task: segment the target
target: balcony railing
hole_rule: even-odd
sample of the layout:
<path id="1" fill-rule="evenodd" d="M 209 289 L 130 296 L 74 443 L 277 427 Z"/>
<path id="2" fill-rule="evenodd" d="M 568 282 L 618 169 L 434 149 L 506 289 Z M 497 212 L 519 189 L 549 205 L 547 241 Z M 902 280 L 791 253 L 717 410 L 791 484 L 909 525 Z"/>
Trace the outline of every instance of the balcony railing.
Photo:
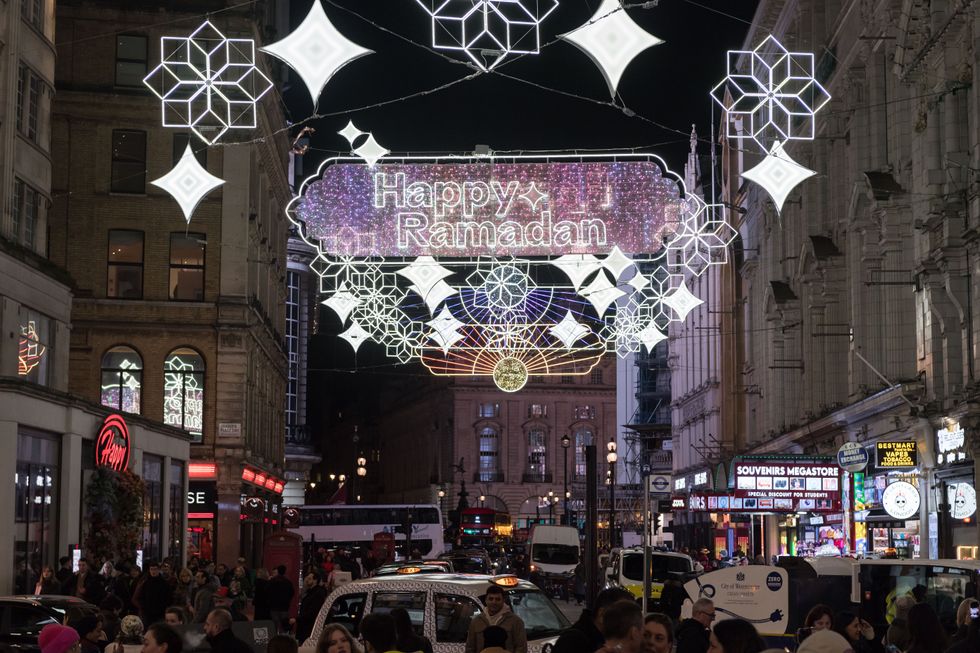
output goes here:
<path id="1" fill-rule="evenodd" d="M 549 473 L 524 473 L 522 476 L 522 482 L 527 483 L 553 483 L 553 474 Z"/>
<path id="2" fill-rule="evenodd" d="M 286 425 L 286 444 L 297 446 L 312 446 L 312 434 L 310 428 L 304 424 L 294 425 Z"/>
<path id="3" fill-rule="evenodd" d="M 489 483 L 494 482 L 499 483 L 504 481 L 504 475 L 502 472 L 478 471 L 473 474 L 473 483 Z"/>

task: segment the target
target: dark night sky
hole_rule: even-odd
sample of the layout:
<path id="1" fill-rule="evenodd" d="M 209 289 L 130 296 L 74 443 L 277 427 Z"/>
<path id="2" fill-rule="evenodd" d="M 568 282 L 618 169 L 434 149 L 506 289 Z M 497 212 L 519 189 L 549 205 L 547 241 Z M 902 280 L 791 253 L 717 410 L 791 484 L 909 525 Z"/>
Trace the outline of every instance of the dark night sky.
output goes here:
<path id="1" fill-rule="evenodd" d="M 336 132 L 350 119 L 395 153 L 471 152 L 476 144 L 487 144 L 496 151 L 641 148 L 660 154 L 680 174 L 689 148 L 690 125 L 696 122 L 705 155 L 713 107 L 707 92 L 725 75 L 726 50 L 740 48 L 758 0 L 660 0 L 658 7 L 629 9 L 629 16 L 665 43 L 643 52 L 627 69 L 618 88 L 623 103 L 639 115 L 671 128 L 665 129 L 589 100 L 609 101 L 609 92 L 601 72 L 583 52 L 564 40 L 545 46 L 540 55 L 527 55 L 499 69 L 504 74 L 588 99 L 574 98 L 490 73 L 431 94 L 364 110 L 360 107 L 407 96 L 451 82 L 472 73 L 474 69 L 452 62 L 386 31 L 427 47 L 431 39 L 429 16 L 414 0 L 322 0 L 325 11 L 337 28 L 351 40 L 376 52 L 345 66 L 326 86 L 317 111 L 338 114 L 308 123 L 317 130 L 305 162 L 308 175 L 323 158 L 348 146 Z M 385 359 L 379 347 L 368 343 L 357 355 L 358 374 L 351 374 L 355 361 L 349 345 L 333 335 L 340 331 L 339 320 L 329 311 L 323 312 L 319 336 L 313 339 L 310 363 L 310 423 L 318 435 L 330 437 L 331 425 L 346 433 L 350 425 L 377 409 L 372 403 L 383 387 L 399 388 L 428 372 Z M 599 6 L 601 0 L 560 0 L 560 5 L 541 26 L 543 45 L 586 22 Z M 284 92 L 291 120 L 299 122 L 314 112 L 305 87 L 299 81 Z M 294 0 L 294 25 L 303 19 L 312 0 Z M 463 53 L 439 51 L 464 62 Z M 345 412 L 342 425 L 337 423 L 340 411 Z"/>

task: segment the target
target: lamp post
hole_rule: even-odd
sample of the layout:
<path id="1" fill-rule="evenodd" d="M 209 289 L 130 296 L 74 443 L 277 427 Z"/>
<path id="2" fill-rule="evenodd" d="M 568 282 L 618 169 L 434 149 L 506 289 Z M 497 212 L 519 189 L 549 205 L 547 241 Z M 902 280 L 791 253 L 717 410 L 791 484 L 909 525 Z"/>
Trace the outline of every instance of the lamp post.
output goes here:
<path id="1" fill-rule="evenodd" d="M 555 499 L 553 490 L 549 490 L 548 494 L 549 516 L 549 523 L 552 524 L 554 523 L 553 517 L 554 509 L 554 503 Z"/>
<path id="2" fill-rule="evenodd" d="M 609 541 L 610 549 L 616 546 L 615 508 L 616 463 L 618 459 L 617 446 L 615 439 L 611 438 L 607 445 L 607 453 L 606 460 L 610 467 L 609 482 Z"/>
<path id="3" fill-rule="evenodd" d="M 366 467 L 366 459 L 362 456 L 357 458 L 356 476 L 362 479 L 366 476 L 367 472 Z M 355 499 L 357 503 L 360 502 L 360 495 L 356 495 Z M 353 483 L 352 485 L 352 492 L 353 490 Z"/>
<path id="4" fill-rule="evenodd" d="M 564 490 L 563 496 L 564 498 L 564 506 L 562 521 L 563 525 L 570 525 L 568 506 L 569 493 L 568 486 L 568 452 L 571 442 L 570 436 L 566 433 L 562 437 L 560 442 L 564 453 L 564 472 L 563 476 Z"/>

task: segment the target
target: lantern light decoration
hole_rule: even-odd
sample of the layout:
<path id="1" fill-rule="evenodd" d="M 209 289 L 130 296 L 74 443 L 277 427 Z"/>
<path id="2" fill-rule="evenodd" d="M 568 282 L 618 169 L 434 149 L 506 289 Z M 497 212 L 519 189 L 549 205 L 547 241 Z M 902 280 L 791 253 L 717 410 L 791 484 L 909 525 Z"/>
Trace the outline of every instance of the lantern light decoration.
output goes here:
<path id="1" fill-rule="evenodd" d="M 589 21 L 575 30 L 560 37 L 570 42 L 590 57 L 599 68 L 607 83 L 612 97 L 616 96 L 621 78 L 629 64 L 640 54 L 647 49 L 665 42 L 644 30 L 629 17 L 619 0 L 604 0 Z"/>

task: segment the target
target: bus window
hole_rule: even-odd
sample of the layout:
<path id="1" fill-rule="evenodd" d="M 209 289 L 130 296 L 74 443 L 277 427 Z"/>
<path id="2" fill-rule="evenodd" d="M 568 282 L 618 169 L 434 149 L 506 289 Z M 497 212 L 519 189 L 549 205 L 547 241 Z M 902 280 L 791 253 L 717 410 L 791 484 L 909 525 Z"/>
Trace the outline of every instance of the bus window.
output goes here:
<path id="1" fill-rule="evenodd" d="M 976 597 L 977 589 L 973 573 L 968 569 L 943 566 L 919 565 L 863 565 L 860 574 L 862 605 L 862 616 L 877 628 L 883 628 L 895 619 L 895 599 L 903 595 L 913 596 L 918 602 L 925 602 L 933 608 L 948 632 L 956 631 L 956 612 L 960 602 L 965 598 Z"/>
<path id="2" fill-rule="evenodd" d="M 408 613 L 412 621 L 413 629 L 417 635 L 424 635 L 424 612 L 426 596 L 426 592 L 374 592 L 372 603 L 372 613 L 379 613 L 386 614 L 399 607 L 404 608 Z"/>
<path id="3" fill-rule="evenodd" d="M 466 643 L 469 626 L 474 616 L 480 613 L 481 608 L 471 599 L 465 596 L 444 594 L 435 594 L 436 620 L 436 640 L 440 643 Z"/>
<path id="4" fill-rule="evenodd" d="M 349 632 L 354 635 L 358 635 L 358 628 L 363 612 L 366 595 L 365 593 L 341 595 L 336 598 L 330 608 L 326 623 L 338 623 L 345 626 Z"/>

